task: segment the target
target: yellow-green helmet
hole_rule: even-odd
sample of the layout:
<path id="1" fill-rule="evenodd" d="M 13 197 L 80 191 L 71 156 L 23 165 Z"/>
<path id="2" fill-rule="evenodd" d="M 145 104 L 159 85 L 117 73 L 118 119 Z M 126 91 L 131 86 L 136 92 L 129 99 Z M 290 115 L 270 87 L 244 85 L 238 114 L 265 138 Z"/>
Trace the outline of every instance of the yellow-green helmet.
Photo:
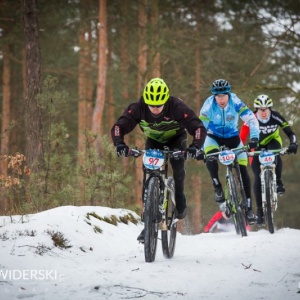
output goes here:
<path id="1" fill-rule="evenodd" d="M 155 106 L 157 106 L 164 105 L 169 98 L 169 89 L 165 82 L 160 78 L 152 78 L 145 87 L 143 93 L 144 102 L 148 105 Z"/>

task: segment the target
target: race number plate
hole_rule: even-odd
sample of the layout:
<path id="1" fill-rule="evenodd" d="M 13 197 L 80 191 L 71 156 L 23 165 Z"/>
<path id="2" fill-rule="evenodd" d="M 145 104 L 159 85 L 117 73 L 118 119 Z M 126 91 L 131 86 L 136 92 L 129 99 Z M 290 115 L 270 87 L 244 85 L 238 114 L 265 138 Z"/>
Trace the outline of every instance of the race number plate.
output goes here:
<path id="1" fill-rule="evenodd" d="M 146 168 L 153 170 L 158 169 L 163 165 L 164 161 L 164 157 L 163 153 L 159 150 L 152 149 L 146 151 L 143 157 L 143 163 Z"/>
<path id="2" fill-rule="evenodd" d="M 219 154 L 219 158 L 218 156 L 220 162 L 225 165 L 229 165 L 230 164 L 234 161 L 235 157 L 235 153 L 233 151 L 229 150 L 225 150 L 223 151 Z"/>
<path id="3" fill-rule="evenodd" d="M 275 159 L 275 157 L 274 153 L 266 151 L 262 151 L 259 156 L 259 160 L 262 165 L 269 165 L 273 163 Z"/>

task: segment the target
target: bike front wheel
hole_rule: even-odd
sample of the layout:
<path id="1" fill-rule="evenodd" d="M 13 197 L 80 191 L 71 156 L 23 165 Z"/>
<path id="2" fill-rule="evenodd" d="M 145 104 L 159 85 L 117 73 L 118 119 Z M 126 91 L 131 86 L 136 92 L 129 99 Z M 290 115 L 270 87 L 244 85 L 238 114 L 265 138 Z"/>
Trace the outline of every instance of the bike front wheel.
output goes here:
<path id="1" fill-rule="evenodd" d="M 273 214 L 272 209 L 272 205 L 271 205 L 273 198 L 272 179 L 272 174 L 271 170 L 266 170 L 264 174 L 265 184 L 266 200 L 266 204 L 264 214 L 265 214 L 266 222 L 268 225 L 269 232 L 272 234 L 274 233 Z"/>
<path id="2" fill-rule="evenodd" d="M 242 237 L 247 236 L 247 232 L 246 225 L 245 216 L 242 209 L 239 204 L 238 197 L 237 187 L 234 175 L 231 172 L 228 177 L 228 182 L 227 182 L 229 190 L 228 196 L 229 198 L 229 202 L 231 202 L 230 207 L 231 212 L 233 220 L 233 221 L 236 231 L 237 234 L 241 234 Z"/>
<path id="3" fill-rule="evenodd" d="M 167 195 L 167 205 L 165 209 L 165 214 L 166 220 L 167 230 L 163 230 L 161 231 L 162 243 L 162 247 L 163 253 L 165 258 L 172 258 L 174 254 L 176 241 L 177 229 L 177 222 L 174 222 L 175 216 L 175 205 L 172 200 L 172 193 L 174 196 L 175 190 L 175 185 L 174 180 L 171 176 L 170 178 L 169 176 L 167 184 L 168 188 Z"/>
<path id="4" fill-rule="evenodd" d="M 155 260 L 157 244 L 158 233 L 159 227 L 159 197 L 160 191 L 159 178 L 155 177 L 151 177 L 149 181 L 148 185 L 145 189 L 144 194 L 145 207 L 144 214 L 144 223 L 145 229 L 144 246 L 145 262 L 152 262 Z"/>

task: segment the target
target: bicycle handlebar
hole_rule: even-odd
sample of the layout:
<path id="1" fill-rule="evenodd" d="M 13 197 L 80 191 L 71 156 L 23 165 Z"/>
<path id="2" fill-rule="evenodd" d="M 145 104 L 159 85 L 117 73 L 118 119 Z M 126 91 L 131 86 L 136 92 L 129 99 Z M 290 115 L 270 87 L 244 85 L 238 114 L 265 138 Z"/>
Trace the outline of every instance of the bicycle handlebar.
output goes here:
<path id="1" fill-rule="evenodd" d="M 290 154 L 287 152 L 289 148 L 285 147 L 279 149 L 269 150 L 264 149 L 257 151 L 252 151 L 250 150 L 248 145 L 247 145 L 239 147 L 230 149 L 224 148 L 220 151 L 208 154 L 205 154 L 205 159 L 209 159 L 213 160 L 218 158 L 216 157 L 225 150 L 230 150 L 234 152 L 236 152 L 237 150 L 236 156 L 243 152 L 246 152 L 247 156 L 251 157 L 260 155 L 261 152 L 266 151 L 274 153 L 276 155 L 281 155 Z"/>
<path id="2" fill-rule="evenodd" d="M 218 158 L 216 157 L 223 152 L 225 150 L 229 150 L 235 152 L 237 151 L 236 156 L 243 152 L 244 152 L 248 153 L 249 149 L 248 145 L 244 146 L 243 146 L 235 148 L 230 149 L 226 147 L 219 147 L 223 150 L 220 150 L 220 151 L 207 154 L 205 154 L 205 159 L 209 159 L 213 160 Z"/>
<path id="3" fill-rule="evenodd" d="M 167 150 L 158 150 L 160 151 L 165 155 L 169 155 L 170 158 L 178 159 L 183 158 L 185 158 L 186 151 L 180 150 L 173 151 Z M 131 148 L 128 153 L 128 157 L 131 156 L 135 158 L 136 158 L 143 155 L 147 150 L 143 149 Z"/>
<path id="4" fill-rule="evenodd" d="M 291 154 L 287 152 L 288 148 L 286 147 L 284 147 L 279 149 L 269 150 L 264 149 L 257 151 L 247 152 L 247 156 L 251 157 L 260 155 L 262 152 L 267 151 L 272 153 L 276 155 L 280 155 Z"/>

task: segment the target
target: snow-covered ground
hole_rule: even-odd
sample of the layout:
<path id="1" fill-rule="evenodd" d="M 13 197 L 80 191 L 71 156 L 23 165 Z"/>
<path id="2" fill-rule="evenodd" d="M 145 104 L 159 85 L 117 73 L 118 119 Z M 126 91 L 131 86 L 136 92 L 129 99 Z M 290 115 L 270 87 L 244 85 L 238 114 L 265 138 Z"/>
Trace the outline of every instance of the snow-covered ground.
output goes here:
<path id="1" fill-rule="evenodd" d="M 249 232 L 247 237 L 242 238 L 233 232 L 200 234 L 196 235 L 178 235 L 175 256 L 171 259 L 164 259 L 159 241 L 156 259 L 154 263 L 145 263 L 143 245 L 138 243 L 136 239 L 143 226 L 136 214 L 127 210 L 102 207 L 83 207 L 65 206 L 26 216 L 0 217 L 0 299 L 67 299 L 185 299 L 224 299 L 237 300 L 244 299 L 300 300 L 300 230 L 285 228 L 278 230 L 272 236 L 266 229 L 255 232 Z M 138 220 L 137 225 L 132 222 L 124 223 L 119 221 L 129 214 Z M 100 219 L 105 217 L 118 221 L 116 226 Z M 55 247 L 53 239 L 58 243 Z"/>

